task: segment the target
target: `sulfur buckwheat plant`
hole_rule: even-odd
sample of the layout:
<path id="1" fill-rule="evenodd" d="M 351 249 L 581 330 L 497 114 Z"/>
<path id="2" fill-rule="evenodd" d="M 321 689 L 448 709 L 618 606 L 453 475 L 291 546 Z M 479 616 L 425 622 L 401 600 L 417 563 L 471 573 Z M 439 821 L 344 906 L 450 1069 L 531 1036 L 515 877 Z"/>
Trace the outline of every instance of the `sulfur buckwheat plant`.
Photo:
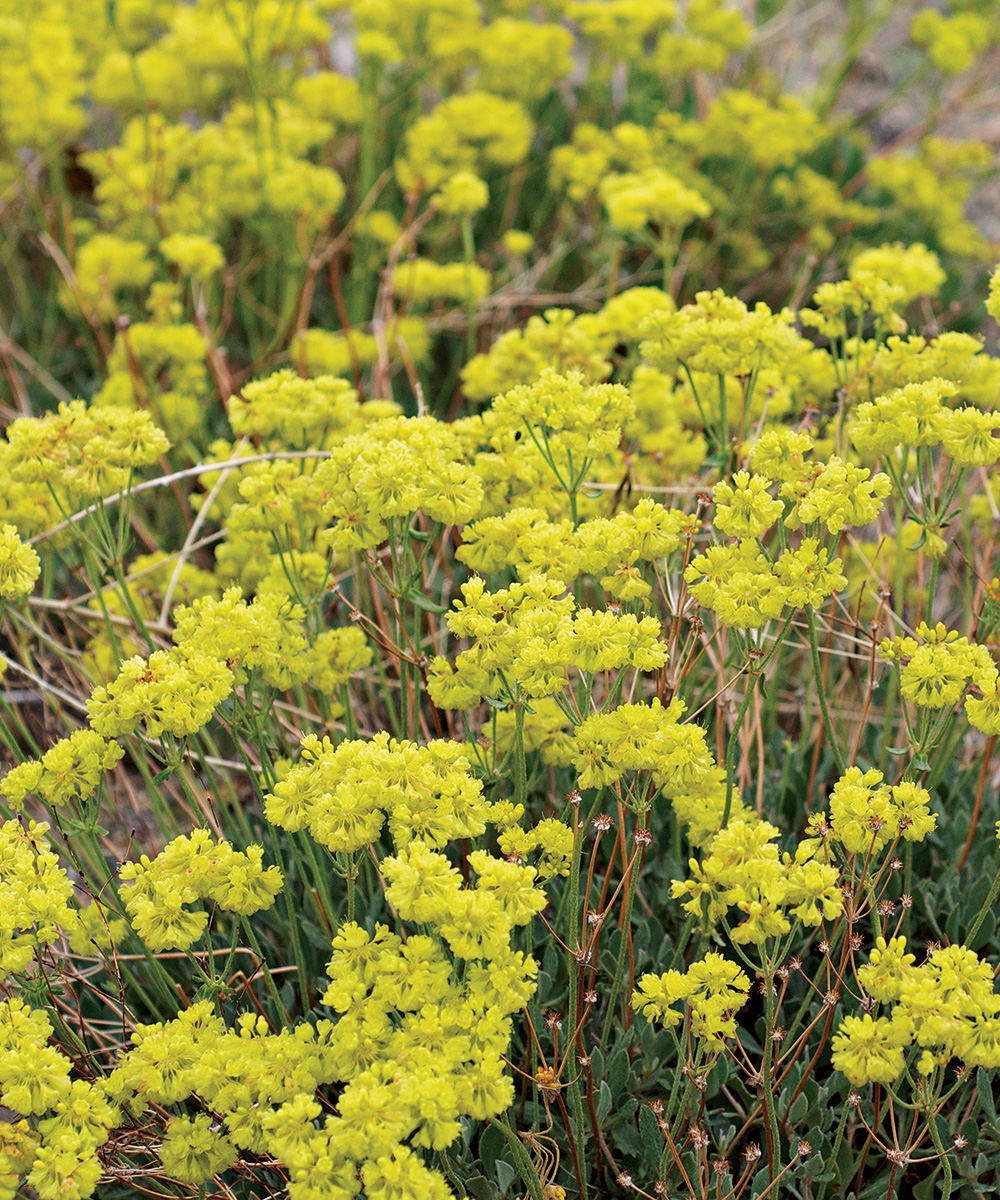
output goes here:
<path id="1" fill-rule="evenodd" d="M 995 145 L 969 138 L 969 116 L 996 108 L 1000 9 L 993 0 L 800 6 L 785 0 L 0 0 L 0 1115 L 0 1200 L 568 1200 L 975 1200 L 1000 1188 L 1000 471 L 1000 282 Z M 884 95 L 870 95 L 874 57 L 890 59 Z"/>

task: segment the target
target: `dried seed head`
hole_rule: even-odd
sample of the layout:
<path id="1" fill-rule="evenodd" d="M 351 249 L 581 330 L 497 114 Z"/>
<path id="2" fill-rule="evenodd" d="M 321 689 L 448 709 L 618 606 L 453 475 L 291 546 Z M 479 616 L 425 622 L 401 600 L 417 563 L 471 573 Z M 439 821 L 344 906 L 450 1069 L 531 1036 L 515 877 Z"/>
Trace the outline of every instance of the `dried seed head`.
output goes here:
<path id="1" fill-rule="evenodd" d="M 799 1157 L 807 1157 L 812 1154 L 812 1149 L 811 1144 L 805 1139 L 799 1141 L 796 1148 L 796 1152 Z"/>
<path id="2" fill-rule="evenodd" d="M 598 814 L 593 820 L 593 827 L 600 832 L 604 832 L 612 828 L 613 822 L 612 818 L 606 814 Z"/>
<path id="3" fill-rule="evenodd" d="M 742 1152 L 748 1163 L 753 1163 L 760 1159 L 762 1152 L 760 1146 L 755 1143 L 749 1143 Z"/>
<path id="4" fill-rule="evenodd" d="M 638 846 L 647 846 L 652 844 L 653 838 L 652 834 L 649 830 L 643 829 L 635 831 L 633 842 Z"/>
<path id="5" fill-rule="evenodd" d="M 701 1128 L 697 1126 L 692 1126 L 690 1130 L 690 1138 L 692 1143 L 696 1149 L 703 1149 L 708 1146 L 710 1139 L 708 1134 Z"/>

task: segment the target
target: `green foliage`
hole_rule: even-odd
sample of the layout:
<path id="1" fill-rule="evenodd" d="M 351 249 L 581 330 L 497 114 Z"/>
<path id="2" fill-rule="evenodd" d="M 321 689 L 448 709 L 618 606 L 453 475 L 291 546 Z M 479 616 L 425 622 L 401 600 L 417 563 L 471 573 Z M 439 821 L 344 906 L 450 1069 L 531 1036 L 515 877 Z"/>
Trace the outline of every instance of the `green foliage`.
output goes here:
<path id="1" fill-rule="evenodd" d="M 777 84 L 789 8 L 759 5 L 754 22 L 715 0 L 512 3 L 237 0 L 0 3 L 0 271 L 6 438 L 0 443 L 0 742 L 0 1103 L 0 1195 L 329 1198 L 683 1196 L 693 1198 L 986 1195 L 998 1185 L 1000 1031 L 996 742 L 1000 729 L 1000 585 L 995 577 L 1000 361 L 984 348 L 999 314 L 996 251 L 964 214 L 972 185 L 991 171 L 987 147 L 938 137 L 937 121 L 986 82 L 1000 30 L 994 4 L 915 13 L 900 4 L 850 5 L 808 99 Z M 883 149 L 843 103 L 863 49 L 912 16 L 899 93 L 923 98 L 922 125 Z"/>

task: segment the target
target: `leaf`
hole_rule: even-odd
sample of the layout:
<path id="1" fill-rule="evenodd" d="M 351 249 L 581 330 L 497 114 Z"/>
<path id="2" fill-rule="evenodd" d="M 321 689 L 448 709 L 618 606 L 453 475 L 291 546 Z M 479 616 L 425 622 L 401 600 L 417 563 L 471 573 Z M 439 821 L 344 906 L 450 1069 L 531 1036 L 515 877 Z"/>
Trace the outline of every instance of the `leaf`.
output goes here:
<path id="1" fill-rule="evenodd" d="M 594 1079 L 599 1080 L 603 1078 L 604 1074 L 604 1055 L 598 1046 L 591 1051 L 591 1067 Z"/>
<path id="2" fill-rule="evenodd" d="M 422 593 L 414 591 L 407 594 L 404 599 L 415 607 L 434 614 L 443 614 L 449 611 L 449 608 L 436 603 Z"/>
<path id="3" fill-rule="evenodd" d="M 496 1172 L 502 1195 L 506 1195 L 514 1182 L 518 1177 L 518 1172 L 512 1165 L 502 1159 L 498 1159 L 495 1164 Z"/>
<path id="4" fill-rule="evenodd" d="M 643 1140 L 635 1126 L 630 1123 L 623 1123 L 614 1130 L 612 1137 L 613 1142 L 622 1153 L 630 1157 L 641 1157 L 644 1149 Z"/>
<path id="5" fill-rule="evenodd" d="M 788 1121 L 793 1125 L 799 1124 L 805 1117 L 808 1111 L 809 1103 L 807 1098 L 804 1094 L 800 1093 L 796 1098 L 789 1112 Z"/>
<path id="6" fill-rule="evenodd" d="M 928 1177 L 919 1183 L 914 1185 L 912 1189 L 912 1194 L 916 1200 L 934 1200 L 936 1179 L 939 1172 L 939 1168 L 935 1168 Z"/>
<path id="7" fill-rule="evenodd" d="M 768 1176 L 768 1172 L 766 1168 L 761 1168 L 754 1177 L 750 1196 L 754 1199 L 769 1191 L 770 1187 Z"/>
<path id="8" fill-rule="evenodd" d="M 977 1072 L 976 1084 L 978 1097 L 981 1105 L 990 1122 L 995 1128 L 998 1124 L 998 1115 L 993 1095 L 992 1080 L 988 1072 L 980 1067 Z"/>
<path id="9" fill-rule="evenodd" d="M 488 1126 L 481 1134 L 479 1140 L 478 1155 L 484 1170 L 488 1175 L 492 1173 L 496 1163 L 506 1146 L 506 1142 L 500 1130 L 493 1126 Z"/>
<path id="10" fill-rule="evenodd" d="M 596 1109 L 599 1124 L 604 1122 L 607 1118 L 611 1110 L 613 1103 L 613 1094 L 606 1081 L 601 1081 L 600 1088 Z"/>
<path id="11" fill-rule="evenodd" d="M 495 1184 L 482 1175 L 478 1175 L 464 1181 L 467 1192 L 477 1200 L 497 1200 L 500 1195 L 499 1191 Z"/>
<path id="12" fill-rule="evenodd" d="M 300 916 L 298 923 L 307 940 L 318 949 L 329 954 L 331 941 L 329 934 L 325 933 L 314 923 Z"/>
<path id="13" fill-rule="evenodd" d="M 640 1111 L 639 1120 L 639 1133 L 643 1148 L 643 1155 L 646 1162 L 652 1168 L 658 1164 L 665 1142 L 662 1134 L 659 1129 L 656 1118 L 649 1105 L 643 1105 Z"/>
<path id="14" fill-rule="evenodd" d="M 626 1049 L 621 1049 L 611 1056 L 608 1062 L 607 1071 L 607 1080 L 613 1094 L 620 1095 L 624 1092 L 628 1081 L 630 1066 Z"/>
<path id="15" fill-rule="evenodd" d="M 801 1167 L 801 1171 L 804 1177 L 818 1182 L 821 1177 L 828 1180 L 833 1178 L 833 1170 L 827 1172 L 826 1162 L 821 1154 L 813 1154 L 802 1163 Z"/>

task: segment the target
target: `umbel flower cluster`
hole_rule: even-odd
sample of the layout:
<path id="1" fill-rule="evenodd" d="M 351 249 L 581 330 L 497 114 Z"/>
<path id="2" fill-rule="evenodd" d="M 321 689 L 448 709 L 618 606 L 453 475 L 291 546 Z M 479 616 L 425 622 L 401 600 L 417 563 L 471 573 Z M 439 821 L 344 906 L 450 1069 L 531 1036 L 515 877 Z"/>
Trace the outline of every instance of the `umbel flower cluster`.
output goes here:
<path id="1" fill-rule="evenodd" d="M 807 96 L 780 90 L 802 23 L 778 4 L 750 16 L 724 0 L 405 0 L 136 0 L 115 4 L 0 1 L 0 419 L 0 1143 L 0 1199 L 111 1200 L 138 1193 L 243 1200 L 560 1200 L 630 1194 L 724 1200 L 984 1195 L 1000 1186 L 997 773 L 1000 726 L 1000 358 L 1000 250 L 966 214 L 990 206 L 990 147 L 942 136 L 948 115 L 990 96 L 1000 17 L 991 3 L 853 10 L 840 46 L 822 18 L 829 58 Z M 897 91 L 875 110 L 892 123 L 897 96 L 924 113 L 920 128 L 885 146 L 850 104 L 858 64 L 889 28 L 908 40 Z"/>

